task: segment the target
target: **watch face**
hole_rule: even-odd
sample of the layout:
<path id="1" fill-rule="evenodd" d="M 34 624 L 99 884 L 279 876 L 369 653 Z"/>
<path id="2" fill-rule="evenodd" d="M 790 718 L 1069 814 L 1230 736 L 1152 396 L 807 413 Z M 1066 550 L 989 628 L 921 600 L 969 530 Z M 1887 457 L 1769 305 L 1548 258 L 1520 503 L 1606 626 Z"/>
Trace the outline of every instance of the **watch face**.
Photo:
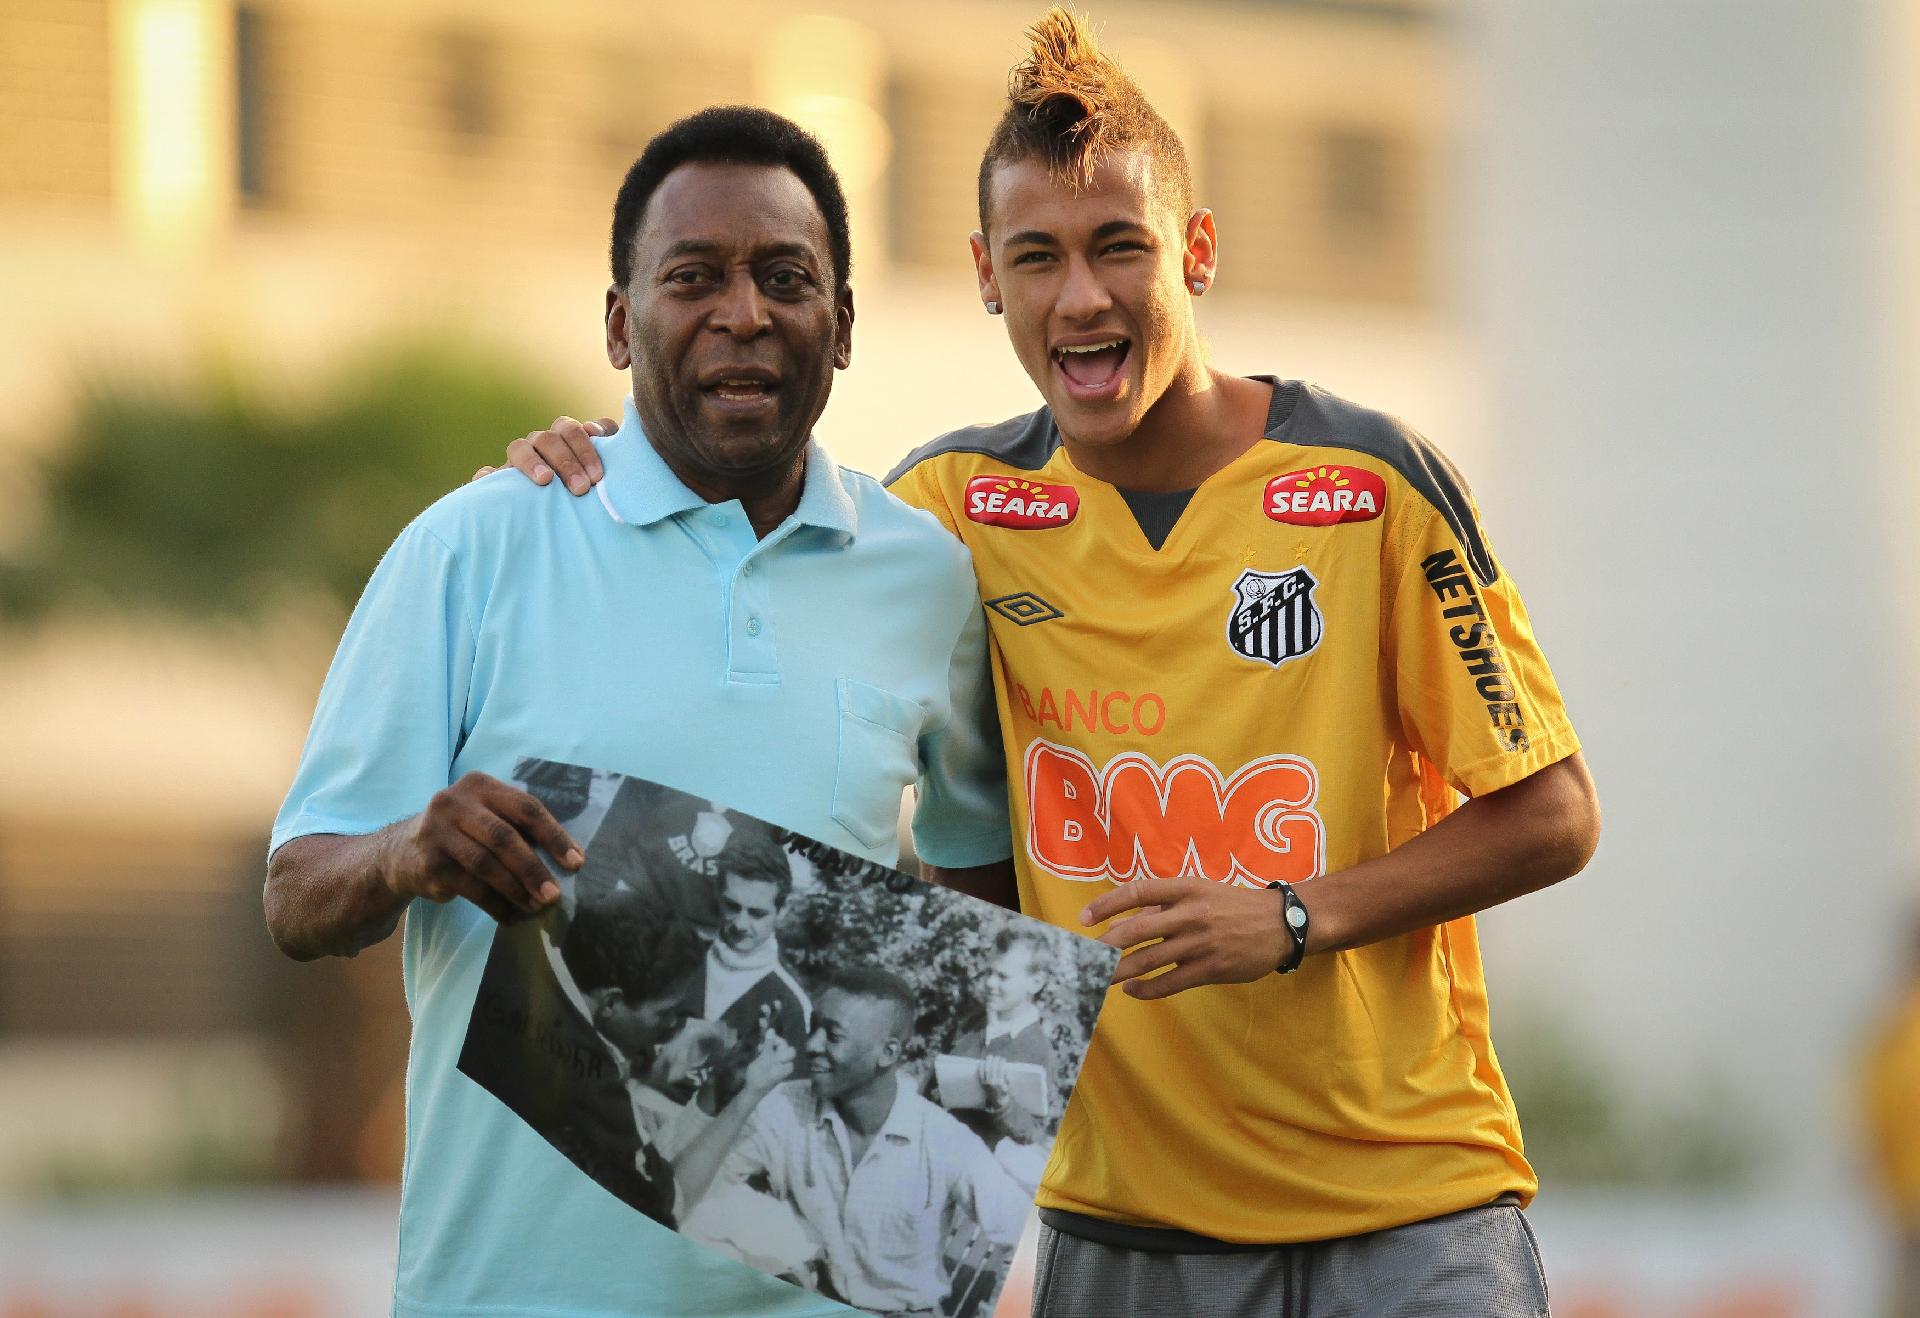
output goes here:
<path id="1" fill-rule="evenodd" d="M 1304 927 L 1308 918 L 1306 910 L 1301 906 L 1295 905 L 1289 907 L 1286 912 L 1286 920 L 1293 928 L 1298 929 Z"/>

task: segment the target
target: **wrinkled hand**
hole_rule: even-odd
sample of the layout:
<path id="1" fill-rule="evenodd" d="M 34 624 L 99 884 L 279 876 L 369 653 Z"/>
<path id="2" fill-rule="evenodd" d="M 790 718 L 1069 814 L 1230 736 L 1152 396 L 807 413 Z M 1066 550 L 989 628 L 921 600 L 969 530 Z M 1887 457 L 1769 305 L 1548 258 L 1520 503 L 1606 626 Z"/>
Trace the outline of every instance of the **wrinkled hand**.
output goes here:
<path id="1" fill-rule="evenodd" d="M 744 1077 L 744 1089 L 763 1096 L 791 1076 L 797 1050 L 778 1034 L 769 1030 L 764 1036 L 759 1051 L 746 1069 Z"/>
<path id="2" fill-rule="evenodd" d="M 576 844 L 536 797 L 482 773 L 468 773 L 455 783 L 435 794 L 425 811 L 391 828 L 382 855 L 381 876 L 397 895 L 445 903 L 464 896 L 503 924 L 538 914 L 559 900 L 559 888 L 533 848 L 540 845 L 566 870 L 578 869 L 585 858 Z"/>
<path id="3" fill-rule="evenodd" d="M 1200 878 L 1145 879 L 1120 886 L 1096 899 L 1081 913 L 1082 924 L 1096 925 L 1130 911 L 1140 912 L 1112 924 L 1098 940 L 1125 952 L 1116 967 L 1112 981 L 1138 1000 L 1158 1000 L 1199 985 L 1249 982 L 1275 971 L 1290 943 L 1283 926 L 1284 906 L 1279 892 L 1235 887 Z M 1174 967 L 1150 980 L 1140 978 L 1168 966 Z"/>

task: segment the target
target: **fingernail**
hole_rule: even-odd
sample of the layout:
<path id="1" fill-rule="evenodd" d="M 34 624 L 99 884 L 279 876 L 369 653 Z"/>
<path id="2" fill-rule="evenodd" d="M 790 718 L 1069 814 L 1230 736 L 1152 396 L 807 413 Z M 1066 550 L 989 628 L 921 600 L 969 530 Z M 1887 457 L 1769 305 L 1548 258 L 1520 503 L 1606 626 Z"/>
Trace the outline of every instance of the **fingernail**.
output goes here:
<path id="1" fill-rule="evenodd" d="M 1087 907 L 1082 910 L 1079 917 L 1080 921 L 1083 925 L 1090 925 L 1093 921 L 1091 907 Z"/>
<path id="2" fill-rule="evenodd" d="M 590 467 L 590 474 L 593 480 L 596 482 L 604 478 L 604 469 L 600 464 L 596 463 Z"/>
<path id="3" fill-rule="evenodd" d="M 568 485 L 569 489 L 576 495 L 584 494 L 588 488 L 588 480 L 583 476 L 577 476 L 569 480 Z"/>
<path id="4" fill-rule="evenodd" d="M 539 894 L 542 900 L 549 903 L 556 901 L 560 898 L 560 891 L 555 883 L 548 881 L 542 885 Z"/>
<path id="5" fill-rule="evenodd" d="M 551 469 L 544 465 L 537 465 L 533 472 L 533 477 L 536 482 L 544 485 L 551 480 L 553 473 Z"/>
<path id="6" fill-rule="evenodd" d="M 584 856 L 578 848 L 569 849 L 562 861 L 571 868 L 576 868 L 583 864 Z"/>

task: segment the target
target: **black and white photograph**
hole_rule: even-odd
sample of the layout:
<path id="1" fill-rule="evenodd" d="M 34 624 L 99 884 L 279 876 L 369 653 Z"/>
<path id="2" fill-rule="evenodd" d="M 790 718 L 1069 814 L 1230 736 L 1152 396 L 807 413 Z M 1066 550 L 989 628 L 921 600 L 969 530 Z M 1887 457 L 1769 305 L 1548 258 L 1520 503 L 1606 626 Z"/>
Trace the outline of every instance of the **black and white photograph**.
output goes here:
<path id="1" fill-rule="evenodd" d="M 993 1312 L 1118 955 L 1102 944 L 904 874 L 652 781 L 545 760 L 524 760 L 515 775 L 586 848 L 581 870 L 555 874 L 563 897 L 543 918 L 497 929 L 461 1054 L 460 1069 L 507 1105 L 600 1185 L 651 1219 L 764 1272 L 870 1313 L 980 1318 Z"/>

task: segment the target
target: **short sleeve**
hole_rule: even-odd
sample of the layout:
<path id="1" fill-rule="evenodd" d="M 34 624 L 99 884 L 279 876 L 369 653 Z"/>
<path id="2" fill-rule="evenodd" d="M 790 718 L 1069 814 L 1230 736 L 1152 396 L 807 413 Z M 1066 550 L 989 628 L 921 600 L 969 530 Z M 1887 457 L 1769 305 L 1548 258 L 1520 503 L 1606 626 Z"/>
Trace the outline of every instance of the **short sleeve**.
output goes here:
<path id="1" fill-rule="evenodd" d="M 418 521 L 403 532 L 380 562 L 353 613 L 325 679 L 291 789 L 272 828 L 271 850 L 295 837 L 319 833 L 364 835 L 419 811 L 447 782 L 461 739 L 474 656 L 475 626 L 450 546 Z"/>
<path id="2" fill-rule="evenodd" d="M 764 1097 L 756 1106 L 736 1142 L 724 1158 L 714 1180 L 714 1187 L 746 1183 L 757 1175 L 766 1177 L 771 1196 L 784 1200 L 787 1196 L 783 1159 L 778 1155 L 782 1145 L 801 1136 L 796 1123 L 781 1118 L 791 1116 L 791 1108 L 783 1094 L 776 1089 Z"/>
<path id="3" fill-rule="evenodd" d="M 947 868 L 976 866 L 1006 859 L 1013 854 L 1006 773 L 989 667 L 984 612 L 976 605 L 970 606 L 949 660 L 950 718 L 922 735 L 920 742 L 921 774 L 913 823 L 914 848 L 924 862 Z"/>
<path id="4" fill-rule="evenodd" d="M 912 506 L 930 513 L 952 534 L 959 538 L 961 533 L 936 479 L 937 464 L 931 461 L 922 461 L 896 476 L 886 487 L 891 494 Z"/>
<path id="5" fill-rule="evenodd" d="M 1386 631 L 1387 665 L 1394 678 L 1401 722 L 1409 742 L 1457 790 L 1471 797 L 1498 790 L 1574 753 L 1580 748 L 1517 589 L 1489 548 L 1476 563 L 1443 517 L 1424 502 L 1401 542 L 1401 561 L 1389 570 L 1394 585 Z"/>

